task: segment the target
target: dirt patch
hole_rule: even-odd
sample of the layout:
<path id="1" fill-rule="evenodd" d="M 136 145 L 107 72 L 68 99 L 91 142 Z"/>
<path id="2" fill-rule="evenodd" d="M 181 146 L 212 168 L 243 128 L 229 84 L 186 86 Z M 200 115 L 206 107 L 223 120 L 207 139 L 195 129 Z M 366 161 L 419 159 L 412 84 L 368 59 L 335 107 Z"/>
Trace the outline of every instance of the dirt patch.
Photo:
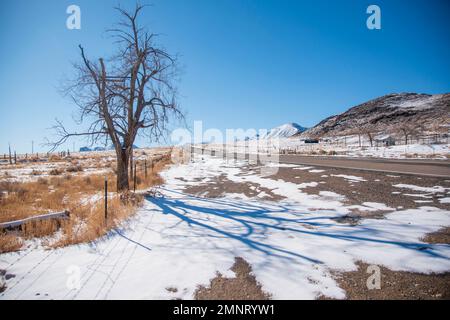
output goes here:
<path id="1" fill-rule="evenodd" d="M 346 197 L 345 204 L 350 205 L 359 205 L 365 202 L 371 202 L 382 203 L 392 208 L 412 209 L 422 206 L 431 206 L 447 210 L 450 210 L 450 204 L 439 202 L 441 198 L 447 196 L 445 193 L 430 193 L 418 192 L 407 189 L 399 188 L 392 186 L 398 184 L 408 184 L 423 187 L 431 187 L 439 185 L 445 188 L 450 188 L 450 182 L 442 178 L 426 177 L 420 177 L 408 175 L 391 175 L 383 173 L 336 168 L 323 168 L 323 172 L 318 173 L 307 170 L 299 170 L 292 168 L 280 167 L 277 174 L 266 177 L 276 180 L 280 179 L 284 181 L 298 184 L 314 182 L 318 182 L 317 187 L 309 187 L 302 189 L 305 193 L 318 195 L 320 191 L 331 191 Z M 366 181 L 357 181 L 348 179 L 339 175 L 356 176 L 361 178 Z M 413 194 L 417 196 L 407 196 L 403 194 Z M 414 201 L 425 201 L 431 202 L 422 203 Z M 314 165 L 314 169 L 321 168 Z M 424 198 L 425 195 L 430 198 Z"/>
<path id="2" fill-rule="evenodd" d="M 0 293 L 6 290 L 6 282 L 4 278 L 6 274 L 6 270 L 0 269 Z"/>
<path id="3" fill-rule="evenodd" d="M 440 299 L 446 300 L 450 299 L 450 273 L 438 274 L 423 274 L 399 271 L 393 271 L 380 266 L 381 276 L 381 289 L 375 289 L 369 290 L 367 287 L 367 280 L 373 273 L 367 273 L 369 265 L 362 262 L 357 262 L 358 270 L 354 271 L 341 273 L 337 272 L 333 274 L 340 287 L 345 290 L 347 299 L 352 300 L 435 300 Z M 327 297 L 318 297 L 321 299 L 327 299 Z"/>
<path id="4" fill-rule="evenodd" d="M 195 186 L 189 186 L 184 189 L 185 193 L 193 195 L 200 195 L 209 198 L 218 198 L 230 193 L 243 194 L 247 197 L 252 198 L 258 198 L 262 200 L 273 201 L 278 201 L 286 198 L 284 197 L 273 193 L 270 189 L 262 187 L 260 185 L 248 182 L 244 183 L 239 183 L 229 180 L 225 174 L 221 174 L 220 176 L 213 178 L 205 184 L 200 183 Z"/>
<path id="5" fill-rule="evenodd" d="M 363 219 L 383 219 L 385 218 L 385 214 L 391 212 L 389 211 L 385 211 L 381 210 L 377 211 L 362 211 L 358 209 L 350 209 L 351 213 L 340 217 L 334 218 L 331 219 L 342 224 L 348 224 L 354 226 L 358 225 Z"/>
<path id="6" fill-rule="evenodd" d="M 424 242 L 432 244 L 450 244 L 450 227 L 446 227 L 439 230 L 433 233 L 428 234 L 421 240 Z"/>
<path id="7" fill-rule="evenodd" d="M 345 216 L 334 218 L 331 219 L 335 221 L 338 223 L 344 224 L 348 224 L 354 226 L 358 225 L 363 218 L 361 216 L 353 215 L 345 215 Z"/>
<path id="8" fill-rule="evenodd" d="M 244 259 L 237 257 L 234 264 L 231 269 L 236 274 L 236 278 L 225 278 L 219 272 L 216 278 L 212 279 L 209 287 L 200 286 L 195 293 L 195 299 L 198 300 L 266 300 L 270 299 L 270 294 L 264 292 L 259 284 L 251 273 L 251 267 Z"/>
<path id="9" fill-rule="evenodd" d="M 423 206 L 431 206 L 450 211 L 450 204 L 439 202 L 441 198 L 447 196 L 446 192 L 426 193 L 396 187 L 392 185 L 401 184 L 408 184 L 423 187 L 441 186 L 445 188 L 450 188 L 450 181 L 442 178 L 422 177 L 407 175 L 393 175 L 384 173 L 336 168 L 321 168 L 317 166 L 309 166 L 304 170 L 298 170 L 306 167 L 300 165 L 296 167 L 280 167 L 277 173 L 264 177 L 269 179 L 278 180 L 304 185 L 313 182 L 317 182 L 317 186 L 302 187 L 301 191 L 312 195 L 319 195 L 322 190 L 336 193 L 345 197 L 344 204 L 349 206 L 356 205 L 362 205 L 366 202 L 381 203 L 393 209 L 391 210 L 364 210 L 364 208 L 352 208 L 350 214 L 336 219 L 336 222 L 356 225 L 363 219 L 383 219 L 386 214 L 395 210 L 414 209 Z M 250 198 L 257 198 L 270 201 L 277 201 L 285 199 L 285 197 L 275 194 L 269 188 L 264 188 L 257 184 L 248 182 L 240 183 L 229 181 L 225 173 L 206 182 L 200 182 L 194 186 L 188 186 L 184 191 L 189 194 L 213 198 L 218 198 L 231 193 L 242 194 Z M 238 176 L 243 177 L 250 175 L 259 175 L 261 166 L 251 164 L 247 164 L 240 167 L 241 171 Z M 351 180 L 351 176 L 357 176 Z"/>

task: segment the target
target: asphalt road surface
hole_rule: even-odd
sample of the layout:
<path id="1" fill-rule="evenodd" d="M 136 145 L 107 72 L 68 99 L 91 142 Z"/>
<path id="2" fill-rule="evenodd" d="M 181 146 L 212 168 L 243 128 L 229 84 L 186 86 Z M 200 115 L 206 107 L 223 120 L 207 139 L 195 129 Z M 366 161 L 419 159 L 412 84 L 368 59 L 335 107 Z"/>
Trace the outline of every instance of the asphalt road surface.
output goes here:
<path id="1" fill-rule="evenodd" d="M 446 160 L 431 160 L 409 159 L 391 159 L 369 158 L 326 157 L 322 156 L 283 155 L 279 155 L 279 162 L 287 164 L 309 165 L 313 166 L 326 167 L 341 168 L 358 170 L 375 171 L 396 174 L 402 174 L 437 177 L 446 178 L 450 179 L 450 161 Z M 204 150 L 203 153 L 218 156 L 218 152 L 212 152 L 209 150 Z M 196 154 L 201 154 L 203 151 L 199 148 L 195 148 Z M 234 154 L 234 157 L 244 158 L 244 155 L 240 155 Z M 233 155 L 227 155 L 232 159 Z"/>

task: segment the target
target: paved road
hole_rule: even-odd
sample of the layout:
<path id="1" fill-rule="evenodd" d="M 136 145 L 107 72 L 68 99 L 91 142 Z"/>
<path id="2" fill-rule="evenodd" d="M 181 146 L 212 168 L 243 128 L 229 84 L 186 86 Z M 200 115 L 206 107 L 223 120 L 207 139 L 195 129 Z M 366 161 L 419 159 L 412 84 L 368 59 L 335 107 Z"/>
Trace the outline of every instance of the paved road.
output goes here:
<path id="1" fill-rule="evenodd" d="M 424 160 L 402 159 L 398 160 L 392 159 L 368 158 L 327 157 L 319 156 L 284 155 L 279 155 L 279 159 L 280 163 L 318 166 L 371 171 L 376 171 L 397 174 L 404 174 L 424 176 L 430 176 L 450 179 L 450 161 L 446 160 Z M 196 153 L 201 153 L 201 149 L 196 149 Z M 212 154 L 205 149 L 204 154 Z M 239 158 L 244 158 L 240 154 Z"/>

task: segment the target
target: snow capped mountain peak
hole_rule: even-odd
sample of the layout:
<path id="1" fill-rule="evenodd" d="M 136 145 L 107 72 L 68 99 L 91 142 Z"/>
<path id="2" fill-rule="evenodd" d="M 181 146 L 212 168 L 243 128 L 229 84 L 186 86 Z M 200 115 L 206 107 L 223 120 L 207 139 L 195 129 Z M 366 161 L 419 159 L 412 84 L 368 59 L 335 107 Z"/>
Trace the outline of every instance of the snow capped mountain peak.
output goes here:
<path id="1" fill-rule="evenodd" d="M 283 138 L 287 138 L 303 132 L 307 129 L 295 123 L 287 123 L 272 129 L 263 137 L 262 138 L 266 139 Z"/>

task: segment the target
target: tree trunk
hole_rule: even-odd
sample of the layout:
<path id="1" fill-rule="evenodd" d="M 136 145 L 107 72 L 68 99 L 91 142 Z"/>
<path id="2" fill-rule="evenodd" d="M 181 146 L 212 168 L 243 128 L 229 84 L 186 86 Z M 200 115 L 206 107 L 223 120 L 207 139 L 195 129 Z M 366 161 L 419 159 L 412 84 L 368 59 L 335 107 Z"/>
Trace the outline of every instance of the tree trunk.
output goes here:
<path id="1" fill-rule="evenodd" d="M 128 191 L 129 189 L 128 169 L 129 163 L 129 155 L 126 149 L 122 149 L 120 153 L 117 157 L 117 192 Z"/>
<path id="2" fill-rule="evenodd" d="M 130 171 L 129 176 L 131 180 L 135 179 L 133 177 L 134 172 L 133 174 L 133 148 L 131 145 L 131 149 L 129 153 L 129 163 Z"/>

